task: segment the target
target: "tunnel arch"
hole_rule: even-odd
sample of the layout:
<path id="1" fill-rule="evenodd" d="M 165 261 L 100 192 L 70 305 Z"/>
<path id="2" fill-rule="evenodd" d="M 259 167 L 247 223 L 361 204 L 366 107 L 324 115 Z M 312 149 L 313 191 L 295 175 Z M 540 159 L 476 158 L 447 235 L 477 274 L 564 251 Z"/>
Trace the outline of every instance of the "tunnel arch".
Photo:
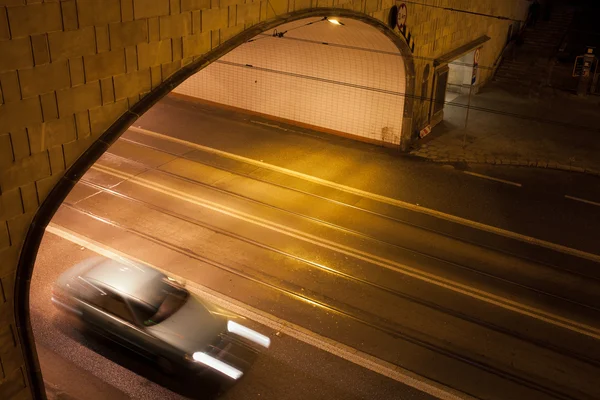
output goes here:
<path id="1" fill-rule="evenodd" d="M 14 301 L 14 306 L 18 340 L 23 344 L 22 349 L 25 360 L 28 381 L 34 398 L 45 398 L 44 386 L 35 346 L 34 337 L 30 322 L 29 297 L 30 284 L 37 253 L 47 226 L 58 209 L 79 179 L 121 135 L 143 114 L 161 99 L 191 76 L 257 35 L 286 23 L 313 17 L 336 17 L 352 19 L 366 23 L 385 35 L 399 50 L 404 62 L 405 96 L 402 125 L 401 148 L 406 149 L 412 136 L 412 120 L 415 80 L 415 69 L 412 54 L 407 42 L 381 21 L 360 12 L 336 8 L 320 8 L 292 12 L 257 24 L 243 31 L 216 48 L 197 58 L 177 71 L 136 103 L 123 114 L 90 145 L 64 174 L 52 189 L 35 214 L 26 235 L 19 257 L 16 274 Z"/>
<path id="2" fill-rule="evenodd" d="M 404 57 L 398 48 L 388 37 L 364 22 L 344 17 L 339 24 L 327 22 L 328 18 L 312 17 L 286 23 L 252 38 L 186 80 L 173 90 L 173 94 L 204 103 L 214 104 L 243 113 L 340 136 L 398 149 L 403 131 L 403 111 L 406 98 Z"/>

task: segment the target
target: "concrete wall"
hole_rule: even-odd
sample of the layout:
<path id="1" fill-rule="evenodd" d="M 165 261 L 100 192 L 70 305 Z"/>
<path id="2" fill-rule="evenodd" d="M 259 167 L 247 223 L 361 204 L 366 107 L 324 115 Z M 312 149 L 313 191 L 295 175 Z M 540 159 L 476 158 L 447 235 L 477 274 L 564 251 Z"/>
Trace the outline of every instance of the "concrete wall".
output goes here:
<path id="1" fill-rule="evenodd" d="M 474 59 L 474 51 L 471 51 L 453 62 L 448 64 L 449 68 L 448 81 L 448 86 L 447 91 L 462 93 L 469 93 L 469 85 L 471 85 Z M 478 74 L 478 80 L 479 78 L 479 71 Z"/>
<path id="2" fill-rule="evenodd" d="M 40 381 L 35 354 L 30 342 L 27 301 L 28 282 L 43 228 L 80 173 L 102 152 L 119 133 L 158 98 L 207 63 L 260 32 L 253 28 L 258 23 L 262 30 L 290 21 L 282 16 L 302 10 L 312 10 L 318 7 L 333 7 L 355 12 L 354 16 L 370 16 L 387 23 L 391 0 L 255 0 L 4 0 L 0 1 L 0 399 L 22 399 L 39 396 Z M 491 37 L 482 54 L 481 65 L 491 65 L 505 39 L 508 22 L 443 10 L 440 5 L 518 18 L 526 4 L 525 0 L 422 0 L 433 7 L 409 4 L 408 26 L 415 43 L 416 81 L 408 68 L 409 82 L 421 82 L 423 68 L 434 58 L 483 34 Z M 426 104 L 405 107 L 405 120 L 412 126 L 426 123 Z M 291 19 L 319 15 L 315 13 L 292 14 Z M 413 86 L 407 85 L 407 96 L 414 96 Z M 486 79 L 488 72 L 482 70 L 482 79 Z"/>

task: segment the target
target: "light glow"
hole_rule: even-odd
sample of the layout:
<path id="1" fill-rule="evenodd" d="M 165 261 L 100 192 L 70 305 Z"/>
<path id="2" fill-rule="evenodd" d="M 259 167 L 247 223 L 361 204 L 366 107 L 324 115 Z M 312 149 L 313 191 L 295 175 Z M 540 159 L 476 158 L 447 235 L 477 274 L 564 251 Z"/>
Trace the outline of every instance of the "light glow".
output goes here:
<path id="1" fill-rule="evenodd" d="M 66 304 L 58 300 L 53 296 L 52 295 L 51 300 L 54 304 L 64 308 L 80 316 L 82 315 L 82 312 L 77 309 Z"/>
<path id="2" fill-rule="evenodd" d="M 338 19 L 332 18 L 328 18 L 327 21 L 335 25 L 343 25 Z"/>
<path id="3" fill-rule="evenodd" d="M 195 361 L 203 364 L 231 378 L 236 380 L 240 378 L 243 374 L 241 371 L 228 364 L 213 357 L 205 353 L 201 352 L 196 352 L 191 356 Z"/>
<path id="4" fill-rule="evenodd" d="M 253 342 L 266 348 L 269 348 L 270 344 L 270 338 L 255 331 L 251 329 L 237 323 L 233 321 L 228 321 L 227 327 L 228 331 L 235 334 L 245 338 Z"/>

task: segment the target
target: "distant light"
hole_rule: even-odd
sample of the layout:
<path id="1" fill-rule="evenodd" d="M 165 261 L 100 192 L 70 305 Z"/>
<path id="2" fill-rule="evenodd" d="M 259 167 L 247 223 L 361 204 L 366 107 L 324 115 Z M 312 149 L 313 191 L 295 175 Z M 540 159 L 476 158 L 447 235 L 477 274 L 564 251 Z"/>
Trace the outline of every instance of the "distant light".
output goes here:
<path id="1" fill-rule="evenodd" d="M 343 25 L 343 23 L 341 23 L 338 19 L 332 18 L 328 18 L 327 21 L 335 25 Z"/>
<path id="2" fill-rule="evenodd" d="M 235 368 L 205 353 L 201 352 L 195 352 L 192 357 L 195 361 L 199 362 L 224 374 L 236 380 L 240 378 L 243 374 L 242 372 Z"/>
<path id="3" fill-rule="evenodd" d="M 270 347 L 270 338 L 255 331 L 251 329 L 237 323 L 233 321 L 228 321 L 227 327 L 229 332 L 236 334 L 266 348 Z"/>

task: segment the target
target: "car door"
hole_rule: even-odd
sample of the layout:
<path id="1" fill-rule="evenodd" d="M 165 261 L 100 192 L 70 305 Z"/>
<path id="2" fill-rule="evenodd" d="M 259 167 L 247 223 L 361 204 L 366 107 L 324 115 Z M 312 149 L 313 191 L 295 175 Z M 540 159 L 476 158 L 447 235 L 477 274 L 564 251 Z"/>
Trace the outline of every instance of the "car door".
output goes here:
<path id="1" fill-rule="evenodd" d="M 146 357 L 150 357 L 154 354 L 151 348 L 151 338 L 136 322 L 128 305 L 124 299 L 112 290 L 104 288 L 87 301 L 88 305 L 84 312 L 83 319 L 94 329 L 104 336 L 119 343 L 140 354 Z"/>

